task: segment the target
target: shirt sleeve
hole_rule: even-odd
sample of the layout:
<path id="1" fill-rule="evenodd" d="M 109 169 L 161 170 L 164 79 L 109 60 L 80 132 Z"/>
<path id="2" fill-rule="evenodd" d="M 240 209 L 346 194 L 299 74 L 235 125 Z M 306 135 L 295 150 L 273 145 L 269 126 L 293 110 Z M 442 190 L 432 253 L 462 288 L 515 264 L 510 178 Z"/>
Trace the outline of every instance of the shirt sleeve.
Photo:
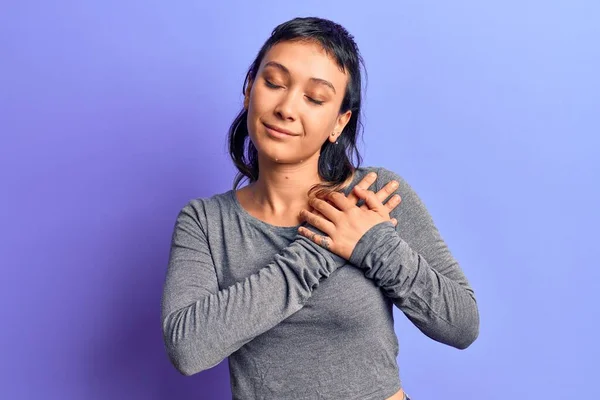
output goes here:
<path id="1" fill-rule="evenodd" d="M 416 193 L 404 179 L 395 173 L 381 167 L 378 171 L 377 191 L 392 179 L 399 181 L 399 188 L 394 192 L 401 196 L 401 203 L 391 212 L 391 216 L 397 219 L 398 223 L 395 228 L 390 222 L 383 222 L 374 226 L 362 236 L 354 249 L 349 261 L 363 270 L 366 277 L 372 279 L 405 315 L 427 336 L 437 341 L 463 350 L 474 342 L 479 332 L 479 314 L 474 292 L 457 261 L 455 260 L 441 236 L 425 206 Z"/>
<path id="2" fill-rule="evenodd" d="M 257 272 L 227 288 L 219 290 L 216 273 L 198 208 L 202 205 L 193 199 L 178 214 L 173 231 L 168 265 L 161 303 L 161 311 L 163 338 L 170 361 L 183 374 L 188 376 L 213 367 L 258 335 L 262 334 L 302 308 L 322 280 L 343 264 L 341 258 L 336 260 L 332 253 L 323 249 L 300 234 L 291 243 L 274 257 L 273 261 Z"/>

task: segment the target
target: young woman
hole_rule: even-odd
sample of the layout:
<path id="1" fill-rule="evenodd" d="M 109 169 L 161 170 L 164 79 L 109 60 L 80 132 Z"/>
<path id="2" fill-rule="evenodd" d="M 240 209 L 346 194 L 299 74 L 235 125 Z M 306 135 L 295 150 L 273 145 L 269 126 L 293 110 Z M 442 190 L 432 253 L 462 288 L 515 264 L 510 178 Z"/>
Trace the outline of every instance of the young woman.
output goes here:
<path id="1" fill-rule="evenodd" d="M 398 344 L 393 322 L 394 304 L 425 334 L 435 340 L 460 349 L 468 347 L 478 336 L 479 316 L 473 290 L 440 235 L 423 203 L 405 180 L 385 167 L 360 167 L 361 158 L 356 149 L 361 107 L 361 57 L 352 36 L 340 25 L 320 18 L 295 18 L 276 27 L 250 67 L 243 86 L 244 107 L 231 126 L 229 137 L 230 154 L 239 172 L 232 190 L 206 198 L 191 199 L 177 215 L 172 239 L 170 257 L 162 301 L 162 328 L 169 359 L 180 372 L 188 376 L 210 368 L 228 358 L 233 399 L 324 399 L 397 400 L 408 399 L 402 388 L 397 362 Z M 250 184 L 237 190 L 244 176 Z"/>

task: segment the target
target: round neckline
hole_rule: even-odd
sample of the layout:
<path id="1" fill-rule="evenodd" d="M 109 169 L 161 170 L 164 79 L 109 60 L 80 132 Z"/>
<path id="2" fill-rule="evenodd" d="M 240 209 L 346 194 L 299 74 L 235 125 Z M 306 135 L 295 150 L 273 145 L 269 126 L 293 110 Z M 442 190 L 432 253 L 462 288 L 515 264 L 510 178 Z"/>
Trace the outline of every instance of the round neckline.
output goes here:
<path id="1" fill-rule="evenodd" d="M 298 228 L 306 224 L 305 222 L 297 225 L 291 226 L 280 226 L 271 224 L 260 219 L 250 214 L 240 203 L 236 193 L 236 189 L 230 189 L 229 194 L 234 205 L 238 210 L 241 216 L 248 221 L 256 225 L 262 226 L 272 230 L 289 233 L 298 231 Z M 365 174 L 359 174 L 358 171 L 365 169 L 362 167 L 357 169 L 355 175 L 353 179 L 349 185 L 343 192 L 347 195 L 351 189 L 358 180 L 360 175 L 361 178 Z"/>
<path id="2" fill-rule="evenodd" d="M 284 232 L 293 232 L 297 231 L 299 227 L 304 224 L 300 224 L 293 226 L 279 226 L 271 224 L 260 219 L 252 215 L 242 206 L 237 197 L 235 189 L 231 189 L 229 192 L 233 202 L 235 206 L 238 210 L 244 219 L 245 219 L 252 223 L 260 225 L 269 229 Z"/>

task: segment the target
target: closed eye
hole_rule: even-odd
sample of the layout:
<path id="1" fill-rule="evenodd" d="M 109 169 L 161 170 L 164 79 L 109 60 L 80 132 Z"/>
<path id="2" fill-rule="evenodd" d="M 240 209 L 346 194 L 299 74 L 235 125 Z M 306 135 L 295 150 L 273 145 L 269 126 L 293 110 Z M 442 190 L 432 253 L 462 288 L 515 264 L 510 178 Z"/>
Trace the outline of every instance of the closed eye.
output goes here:
<path id="1" fill-rule="evenodd" d="M 281 86 L 276 85 L 265 79 L 265 83 L 267 87 L 274 88 L 280 88 Z"/>
<path id="2" fill-rule="evenodd" d="M 275 89 L 280 88 L 283 86 L 276 85 L 269 81 L 270 80 L 265 79 L 265 85 L 270 88 Z M 325 102 L 324 101 L 320 101 L 310 97 L 311 96 L 306 96 L 307 99 L 312 103 L 316 105 L 321 105 Z"/>
<path id="3" fill-rule="evenodd" d="M 308 96 L 306 96 L 309 101 L 317 105 L 321 105 L 325 102 L 324 101 L 320 101 L 312 98 Z"/>

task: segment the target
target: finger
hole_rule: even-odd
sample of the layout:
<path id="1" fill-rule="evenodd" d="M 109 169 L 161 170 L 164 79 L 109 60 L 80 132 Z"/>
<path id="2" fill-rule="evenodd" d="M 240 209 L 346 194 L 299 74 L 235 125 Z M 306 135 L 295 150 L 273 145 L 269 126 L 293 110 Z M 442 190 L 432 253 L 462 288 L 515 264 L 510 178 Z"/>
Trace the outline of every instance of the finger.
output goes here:
<path id="1" fill-rule="evenodd" d="M 387 207 L 388 212 L 390 212 L 394 209 L 400 204 L 401 200 L 401 199 L 400 195 L 396 194 L 390 198 L 385 204 L 386 209 Z"/>
<path id="2" fill-rule="evenodd" d="M 330 192 L 324 199 L 327 203 L 331 205 L 333 211 L 330 220 L 337 223 L 337 218 L 341 217 L 343 212 L 356 207 L 356 203 L 346 197 L 343 193 L 335 192 Z"/>
<path id="3" fill-rule="evenodd" d="M 365 204 L 367 205 L 368 209 L 375 211 L 381 214 L 382 211 L 387 213 L 387 211 L 381 202 L 377 197 L 373 191 L 368 190 L 364 190 L 360 188 L 355 188 L 357 193 L 360 198 L 365 200 Z"/>
<path id="4" fill-rule="evenodd" d="M 399 186 L 397 180 L 393 180 L 389 182 L 382 188 L 376 193 L 376 195 L 380 202 L 384 203 L 382 202 L 390 195 L 394 193 L 394 192 L 398 187 Z M 364 209 L 368 208 L 366 204 L 364 204 L 360 207 Z"/>
<path id="5" fill-rule="evenodd" d="M 341 215 L 341 211 L 336 208 L 335 204 L 331 204 L 327 201 L 318 197 L 314 197 L 309 200 L 309 205 L 315 210 L 320 213 L 322 217 L 336 224 L 339 219 Z M 340 193 L 332 192 L 326 198 L 333 200 L 333 195 L 341 196 L 345 199 L 344 195 Z"/>
<path id="6" fill-rule="evenodd" d="M 331 238 L 321 235 L 317 235 L 320 239 L 320 241 L 319 242 L 315 242 L 317 243 L 322 247 L 328 250 L 330 250 L 331 246 Z"/>
<path id="7" fill-rule="evenodd" d="M 332 233 L 336 226 L 333 223 L 322 217 L 320 217 L 311 212 L 307 210 L 303 209 L 300 213 L 300 218 L 307 222 L 311 225 L 315 227 L 329 235 Z"/>
<path id="8" fill-rule="evenodd" d="M 323 214 L 322 214 L 317 210 L 313 208 L 311 208 L 310 211 L 314 214 L 319 217 L 324 217 Z"/>
<path id="9" fill-rule="evenodd" d="M 332 242 L 330 237 L 321 235 L 314 232 L 304 227 L 299 228 L 299 233 L 322 247 L 326 249 L 331 250 Z"/>
<path id="10" fill-rule="evenodd" d="M 371 191 L 359 191 L 359 196 L 364 197 L 367 209 L 375 211 L 379 213 L 382 217 L 389 218 L 395 227 L 398 223 L 396 219 L 390 217 L 390 212 L 399 204 L 401 200 L 400 196 L 396 194 L 390 198 L 384 206 L 381 202 L 377 197 L 378 196 Z"/>
<path id="11" fill-rule="evenodd" d="M 359 187 L 365 189 L 367 189 L 376 181 L 377 175 L 375 172 L 370 172 L 369 174 L 365 175 L 361 181 L 357 184 L 356 183 L 355 187 Z M 359 198 L 352 190 L 347 197 L 355 206 L 357 202 L 358 202 Z"/>
<path id="12" fill-rule="evenodd" d="M 308 210 L 314 214 L 319 217 L 323 217 L 324 218 L 323 214 L 310 205 L 312 199 L 316 197 L 315 196 L 311 196 L 308 201 L 309 203 L 309 208 Z"/>

